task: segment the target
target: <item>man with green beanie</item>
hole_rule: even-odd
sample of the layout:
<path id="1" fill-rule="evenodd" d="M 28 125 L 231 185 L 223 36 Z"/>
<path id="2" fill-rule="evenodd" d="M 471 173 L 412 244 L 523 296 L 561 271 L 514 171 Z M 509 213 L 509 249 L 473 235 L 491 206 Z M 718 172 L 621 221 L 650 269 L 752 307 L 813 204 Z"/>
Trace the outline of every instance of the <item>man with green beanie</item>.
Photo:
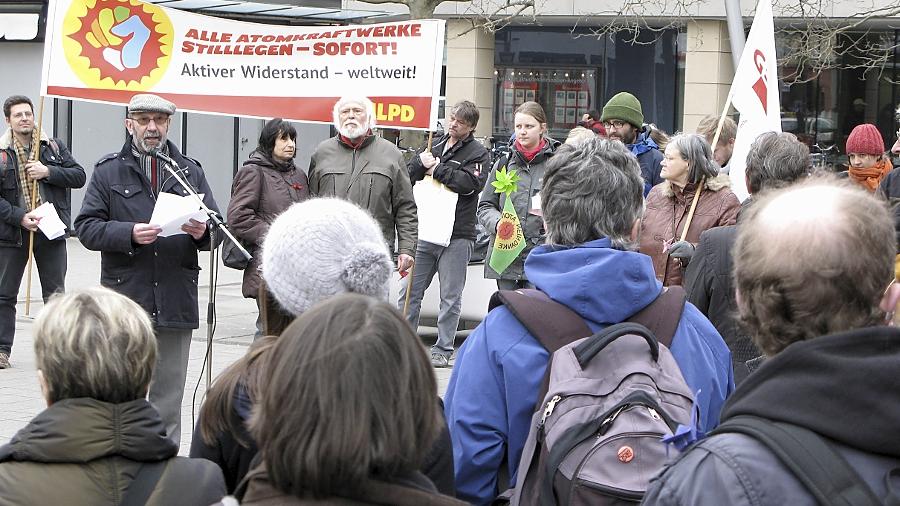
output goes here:
<path id="1" fill-rule="evenodd" d="M 623 142 L 638 159 L 644 183 L 644 197 L 648 194 L 651 188 L 663 181 L 660 174 L 663 155 L 659 152 L 659 147 L 650 137 L 650 130 L 643 127 L 644 119 L 640 102 L 635 96 L 627 92 L 620 92 L 612 97 L 603 108 L 601 116 L 601 121 L 606 129 L 608 138 Z"/>

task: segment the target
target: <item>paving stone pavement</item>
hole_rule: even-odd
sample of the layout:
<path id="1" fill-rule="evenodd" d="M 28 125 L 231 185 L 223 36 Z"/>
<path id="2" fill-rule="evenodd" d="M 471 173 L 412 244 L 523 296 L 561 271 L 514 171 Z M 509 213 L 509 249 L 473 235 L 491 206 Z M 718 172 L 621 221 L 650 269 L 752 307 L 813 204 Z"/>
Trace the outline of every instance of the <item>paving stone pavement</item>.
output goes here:
<path id="1" fill-rule="evenodd" d="M 24 279 L 20 290 L 17 307 L 16 335 L 11 359 L 12 368 L 0 371 L 0 444 L 4 444 L 46 406 L 37 379 L 31 331 L 34 319 L 42 309 L 38 275 L 34 271 L 31 289 L 30 316 L 25 317 L 26 283 Z M 212 378 L 242 355 L 252 341 L 257 313 L 255 301 L 242 298 L 240 287 L 242 272 L 219 265 L 215 296 L 217 320 L 213 336 Z M 186 455 L 189 450 L 193 423 L 192 412 L 198 411 L 206 389 L 206 374 L 203 370 L 208 328 L 205 320 L 210 282 L 208 253 L 204 252 L 200 256 L 201 270 L 199 293 L 199 304 L 202 321 L 200 328 L 193 333 L 182 412 L 181 454 Z M 99 284 L 100 254 L 84 248 L 76 238 L 68 239 L 68 269 L 66 283 L 67 288 L 94 286 Z M 435 369 L 440 395 L 444 393 L 452 368 Z M 395 280 L 390 300 L 397 300 L 398 287 Z"/>

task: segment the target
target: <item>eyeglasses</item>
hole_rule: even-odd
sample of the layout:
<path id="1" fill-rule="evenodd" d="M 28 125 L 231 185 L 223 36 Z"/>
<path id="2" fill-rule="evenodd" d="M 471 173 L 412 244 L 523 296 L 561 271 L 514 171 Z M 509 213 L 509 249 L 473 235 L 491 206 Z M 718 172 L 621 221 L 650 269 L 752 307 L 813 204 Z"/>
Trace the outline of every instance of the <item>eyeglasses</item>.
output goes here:
<path id="1" fill-rule="evenodd" d="M 147 126 L 152 121 L 158 125 L 167 123 L 169 119 L 169 115 L 157 115 L 155 116 L 132 116 L 130 119 L 135 122 L 142 126 Z"/>
<path id="2" fill-rule="evenodd" d="M 608 129 L 609 128 L 613 128 L 618 129 L 622 128 L 629 123 L 619 120 L 611 120 L 609 121 L 605 121 L 603 122 L 603 126 Z"/>

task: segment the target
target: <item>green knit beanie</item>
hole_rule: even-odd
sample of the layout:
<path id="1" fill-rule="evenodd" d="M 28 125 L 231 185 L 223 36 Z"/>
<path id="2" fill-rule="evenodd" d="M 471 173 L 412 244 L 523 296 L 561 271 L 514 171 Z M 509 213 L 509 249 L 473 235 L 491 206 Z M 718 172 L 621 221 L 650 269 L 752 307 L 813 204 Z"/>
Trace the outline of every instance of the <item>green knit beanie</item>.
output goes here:
<path id="1" fill-rule="evenodd" d="M 602 123 L 614 119 L 624 121 L 639 128 L 643 125 L 643 115 L 641 105 L 637 98 L 633 95 L 627 92 L 620 92 L 612 97 L 603 108 L 601 118 Z"/>

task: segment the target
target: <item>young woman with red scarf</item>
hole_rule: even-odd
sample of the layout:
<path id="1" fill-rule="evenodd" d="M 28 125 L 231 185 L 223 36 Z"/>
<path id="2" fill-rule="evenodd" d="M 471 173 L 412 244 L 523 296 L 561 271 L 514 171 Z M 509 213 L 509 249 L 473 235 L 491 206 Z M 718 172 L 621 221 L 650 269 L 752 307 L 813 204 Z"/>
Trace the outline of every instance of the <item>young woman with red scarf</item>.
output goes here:
<path id="1" fill-rule="evenodd" d="M 485 264 L 485 278 L 497 279 L 498 289 L 532 288 L 524 273 L 524 260 L 533 247 L 543 243 L 545 234 L 543 220 L 539 212 L 540 192 L 546 163 L 560 143 L 544 135 L 547 131 L 546 114 L 538 103 L 531 101 L 521 104 L 516 110 L 514 119 L 516 138 L 509 158 L 502 158 L 494 165 L 488 178 L 478 206 L 478 217 L 481 224 L 492 236 Z M 493 249 L 494 237 L 507 195 L 495 193 L 492 182 L 496 180 L 496 173 L 505 166 L 507 171 L 515 170 L 519 178 L 516 191 L 510 195 L 521 225 L 526 242 L 526 246 L 517 259 L 500 274 L 490 267 L 490 255 Z"/>

